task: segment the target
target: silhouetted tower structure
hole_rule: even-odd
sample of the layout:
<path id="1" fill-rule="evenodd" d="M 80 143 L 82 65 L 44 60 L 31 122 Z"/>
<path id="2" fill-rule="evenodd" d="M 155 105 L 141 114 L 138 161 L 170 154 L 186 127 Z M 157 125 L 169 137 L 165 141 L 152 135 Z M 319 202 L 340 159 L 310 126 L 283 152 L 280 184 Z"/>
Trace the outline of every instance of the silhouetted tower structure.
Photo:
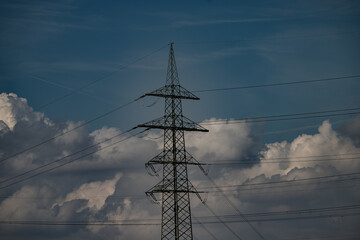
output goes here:
<path id="1" fill-rule="evenodd" d="M 198 100 L 200 99 L 184 88 L 180 86 L 173 48 L 173 43 L 170 43 L 170 49 L 167 72 L 166 85 L 152 92 L 148 93 L 142 96 L 153 96 L 165 98 L 165 116 L 137 126 L 148 128 L 163 129 L 164 133 L 164 147 L 162 152 L 145 164 L 155 175 L 159 176 L 157 172 L 161 170 L 161 168 L 157 170 L 156 165 L 162 165 L 162 180 L 152 188 L 145 193 L 154 200 L 158 201 L 156 195 L 161 194 L 162 213 L 161 236 L 162 240 L 193 240 L 190 202 L 189 193 L 196 193 L 201 200 L 199 194 L 188 179 L 187 165 L 197 165 L 203 170 L 200 164 L 186 151 L 185 146 L 184 131 L 194 131 L 207 132 L 209 131 L 182 115 L 182 99 L 187 99 Z"/>

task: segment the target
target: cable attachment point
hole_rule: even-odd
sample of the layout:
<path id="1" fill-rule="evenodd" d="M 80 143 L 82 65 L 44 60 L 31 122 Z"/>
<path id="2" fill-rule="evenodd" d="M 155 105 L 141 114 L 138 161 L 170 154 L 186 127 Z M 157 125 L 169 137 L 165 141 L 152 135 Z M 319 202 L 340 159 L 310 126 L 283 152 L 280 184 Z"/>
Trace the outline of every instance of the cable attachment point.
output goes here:
<path id="1" fill-rule="evenodd" d="M 208 164 L 199 164 L 198 166 L 205 176 L 207 176 L 209 174 L 210 170 L 210 165 Z"/>
<path id="2" fill-rule="evenodd" d="M 155 168 L 154 165 L 155 164 L 147 163 L 146 162 L 145 167 L 147 171 L 150 176 L 154 176 L 159 177 L 159 174 L 158 173 L 161 169 L 161 167 Z"/>
<path id="3" fill-rule="evenodd" d="M 155 193 L 150 192 L 146 192 L 146 195 L 151 202 L 155 204 L 159 204 L 158 205 L 162 202 L 156 198 L 154 194 Z"/>

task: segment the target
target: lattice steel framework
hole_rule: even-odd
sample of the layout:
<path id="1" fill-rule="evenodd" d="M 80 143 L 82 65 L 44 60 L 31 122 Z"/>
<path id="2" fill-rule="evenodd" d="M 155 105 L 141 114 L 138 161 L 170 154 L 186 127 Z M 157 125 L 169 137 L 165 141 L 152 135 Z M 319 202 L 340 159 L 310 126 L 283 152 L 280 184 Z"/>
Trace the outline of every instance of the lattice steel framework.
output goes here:
<path id="1" fill-rule="evenodd" d="M 185 146 L 184 131 L 196 131 L 207 132 L 209 131 L 187 118 L 183 116 L 181 99 L 189 99 L 198 100 L 200 99 L 184 88 L 180 86 L 173 48 L 173 43 L 170 43 L 170 49 L 166 81 L 166 86 L 144 95 L 145 96 L 155 96 L 165 98 L 165 113 L 163 117 L 154 120 L 137 126 L 139 127 L 164 129 L 164 147 L 162 152 L 145 164 L 155 175 L 159 176 L 155 165 L 162 165 L 163 176 L 161 181 L 145 193 L 153 199 L 158 202 L 157 194 L 161 194 L 162 214 L 161 240 L 193 240 L 190 202 L 189 193 L 196 193 L 201 200 L 199 194 L 188 179 L 187 165 L 197 165 L 203 170 L 200 164 L 186 151 Z"/>

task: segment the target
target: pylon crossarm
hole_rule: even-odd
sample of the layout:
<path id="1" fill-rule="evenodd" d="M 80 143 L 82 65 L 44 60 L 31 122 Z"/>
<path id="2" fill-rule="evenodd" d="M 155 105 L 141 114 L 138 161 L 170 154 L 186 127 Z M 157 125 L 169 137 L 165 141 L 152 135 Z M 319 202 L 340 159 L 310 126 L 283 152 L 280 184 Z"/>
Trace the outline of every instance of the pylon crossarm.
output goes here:
<path id="1" fill-rule="evenodd" d="M 206 129 L 195 122 L 191 120 L 184 116 L 183 115 L 183 119 L 184 127 L 187 127 L 187 125 L 197 129 L 196 131 L 207 132 L 208 132 L 210 131 Z"/>
<path id="2" fill-rule="evenodd" d="M 202 165 L 208 165 L 206 164 L 193 162 L 181 161 L 175 161 L 177 162 L 171 161 L 149 161 L 149 162 L 145 164 L 150 165 L 163 164 L 167 164 L 184 165 L 184 164 L 191 165 L 197 165 L 195 166 Z"/>
<path id="3" fill-rule="evenodd" d="M 186 154 L 186 159 L 189 159 L 189 164 L 197 165 L 201 171 L 202 171 L 205 176 L 207 176 L 209 172 L 209 165 L 205 163 L 201 163 L 196 160 L 192 155 L 185 150 Z M 203 166 L 206 166 L 207 168 L 206 170 Z"/>
<path id="4" fill-rule="evenodd" d="M 163 181 L 160 182 L 150 189 L 149 192 L 156 193 L 163 192 L 164 190 L 165 189 L 169 189 L 167 188 L 171 189 L 172 187 L 173 186 L 171 181 L 170 181 L 163 183 Z"/>
<path id="5" fill-rule="evenodd" d="M 183 116 L 183 121 L 182 126 L 173 126 L 170 122 L 165 120 L 167 120 L 167 116 L 162 116 L 164 117 L 161 117 L 137 126 L 138 127 L 152 128 L 157 129 L 161 129 L 165 130 L 166 129 L 182 131 L 194 131 L 207 132 L 209 131 L 198 124 Z"/>
<path id="6" fill-rule="evenodd" d="M 192 155 L 185 150 L 184 149 L 185 153 L 185 154 L 188 164 L 197 165 L 204 174 L 207 175 L 209 171 L 207 171 L 202 167 L 204 166 L 208 166 L 208 164 L 198 162 Z"/>
<path id="7" fill-rule="evenodd" d="M 156 193 L 177 193 L 175 192 L 182 193 L 206 193 L 203 191 L 197 191 L 195 187 L 192 185 L 190 181 L 188 181 L 188 186 L 184 186 L 183 188 L 179 188 L 175 190 L 173 187 L 173 182 L 169 181 L 164 184 L 163 181 L 161 181 L 145 193 L 150 195 Z"/>
<path id="8" fill-rule="evenodd" d="M 154 166 L 154 164 L 148 163 L 147 164 L 146 162 L 145 167 L 150 176 L 155 176 L 159 177 L 159 176 L 158 172 L 162 169 L 160 168 L 156 169 Z"/>
<path id="9" fill-rule="evenodd" d="M 149 93 L 144 94 L 143 96 L 153 96 L 167 98 L 178 98 L 183 99 L 200 100 L 200 98 L 199 98 L 186 89 L 179 85 L 166 85 L 162 87 Z"/>
<path id="10" fill-rule="evenodd" d="M 158 190 L 156 191 L 151 192 L 154 193 L 194 193 L 196 194 L 203 193 L 205 192 L 200 192 L 188 190 Z"/>
<path id="11" fill-rule="evenodd" d="M 151 202 L 158 204 L 160 203 L 160 199 L 159 201 L 154 194 L 152 193 L 154 192 L 146 192 L 146 196 L 150 199 Z"/>

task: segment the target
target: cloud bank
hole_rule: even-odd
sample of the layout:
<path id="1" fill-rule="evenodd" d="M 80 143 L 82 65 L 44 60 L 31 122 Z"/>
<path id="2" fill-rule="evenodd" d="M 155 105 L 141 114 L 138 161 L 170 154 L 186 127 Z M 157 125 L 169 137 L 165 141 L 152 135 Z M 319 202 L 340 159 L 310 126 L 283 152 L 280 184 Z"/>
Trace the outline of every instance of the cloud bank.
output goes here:
<path id="1" fill-rule="evenodd" d="M 360 199 L 360 194 L 357 190 L 358 179 L 346 177 L 335 177 L 321 180 L 307 181 L 301 179 L 331 176 L 360 172 L 360 162 L 354 153 L 359 153 L 359 118 L 354 118 L 337 130 L 333 129 L 330 120 L 323 121 L 315 134 L 302 134 L 290 141 L 273 142 L 260 147 L 252 124 L 245 124 L 206 125 L 210 133 L 186 134 L 187 150 L 201 162 L 219 162 L 225 164 L 211 166 L 210 176 L 239 210 L 246 213 L 257 212 L 285 211 L 356 204 Z M 128 140 L 97 152 L 56 170 L 2 189 L 0 204 L 0 221 L 80 221 L 85 222 L 108 221 L 124 222 L 152 219 L 153 222 L 159 222 L 161 208 L 146 199 L 144 192 L 152 187 L 159 180 L 146 174 L 143 164 L 162 150 L 162 138 L 157 132 L 148 135 L 133 137 Z M 78 126 L 81 122 L 68 121 L 59 123 L 51 120 L 42 113 L 33 111 L 26 100 L 13 93 L 1 93 L 0 98 L 0 157 L 3 159 L 21 150 Z M 105 126 L 89 133 L 86 128 L 80 128 L 39 147 L 30 150 L 4 161 L 1 168 L 1 188 L 19 179 L 7 181 L 7 179 L 53 161 L 121 133 L 119 129 Z M 22 239 L 26 236 L 32 239 L 158 239 L 160 235 L 160 226 L 56 226 L 43 228 L 38 226 L 14 225 L 0 224 L 0 239 Z M 356 236 L 359 232 L 358 228 L 359 216 L 321 219 L 260 222 L 253 223 L 256 229 L 269 239 L 288 239 L 295 234 L 302 238 L 316 239 L 331 235 L 336 236 L 345 231 Z M 208 191 L 207 204 L 219 215 L 235 215 L 236 211 L 224 201 L 223 197 L 203 175 L 193 167 L 189 168 L 189 176 L 197 189 Z M 228 225 L 244 239 L 258 239 L 256 234 L 246 223 L 236 222 Z M 204 224 L 217 238 L 234 239 L 233 235 L 220 224 Z M 194 216 L 208 216 L 212 214 L 193 196 L 192 201 L 192 212 Z M 208 233 L 194 221 L 194 235 L 201 240 L 209 238 Z M 113 143 L 119 139 L 113 139 L 95 146 L 96 150 Z M 281 182 L 277 184 L 266 184 L 270 182 Z M 287 182 L 293 180 L 302 180 L 298 182 Z M 246 183 L 248 187 L 238 187 Z"/>

